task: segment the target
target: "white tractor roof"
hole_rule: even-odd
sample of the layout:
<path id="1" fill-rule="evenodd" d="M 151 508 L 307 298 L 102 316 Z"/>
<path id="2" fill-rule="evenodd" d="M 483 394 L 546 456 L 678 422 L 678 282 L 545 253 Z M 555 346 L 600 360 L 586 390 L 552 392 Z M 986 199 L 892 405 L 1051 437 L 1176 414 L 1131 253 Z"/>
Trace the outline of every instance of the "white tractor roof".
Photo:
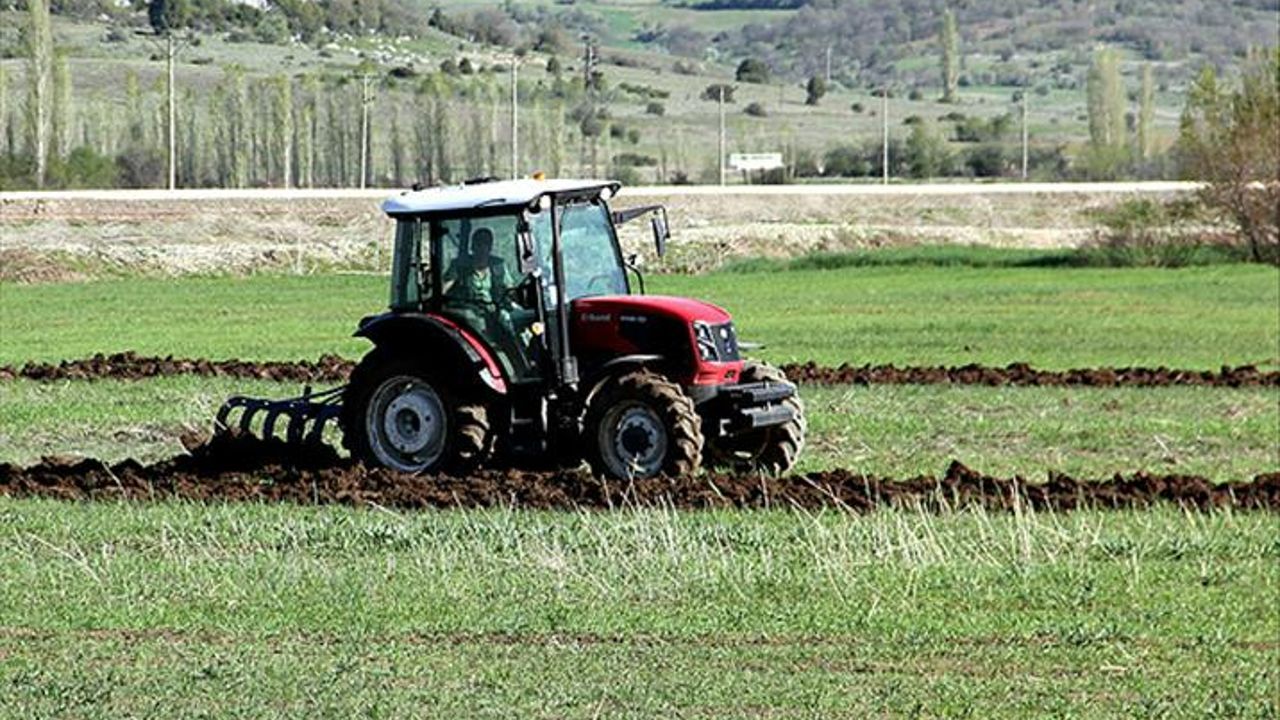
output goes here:
<path id="1" fill-rule="evenodd" d="M 556 179 L 544 180 L 522 179 L 438 187 L 415 191 L 407 191 L 387 199 L 382 206 L 383 211 L 389 215 L 452 212 L 464 211 L 490 207 L 495 208 L 529 205 L 544 194 L 594 190 L 609 188 L 616 191 L 619 183 L 602 180 Z"/>

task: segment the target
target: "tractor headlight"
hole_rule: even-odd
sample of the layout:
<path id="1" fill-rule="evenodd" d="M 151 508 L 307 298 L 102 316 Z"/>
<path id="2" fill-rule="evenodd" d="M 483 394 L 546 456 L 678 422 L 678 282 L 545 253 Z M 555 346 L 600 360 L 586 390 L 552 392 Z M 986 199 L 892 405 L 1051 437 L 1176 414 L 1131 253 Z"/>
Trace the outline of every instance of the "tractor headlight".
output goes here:
<path id="1" fill-rule="evenodd" d="M 709 324 L 695 320 L 693 327 L 698 353 L 702 361 L 715 361 L 719 359 L 719 352 L 714 333 L 714 329 Z"/>

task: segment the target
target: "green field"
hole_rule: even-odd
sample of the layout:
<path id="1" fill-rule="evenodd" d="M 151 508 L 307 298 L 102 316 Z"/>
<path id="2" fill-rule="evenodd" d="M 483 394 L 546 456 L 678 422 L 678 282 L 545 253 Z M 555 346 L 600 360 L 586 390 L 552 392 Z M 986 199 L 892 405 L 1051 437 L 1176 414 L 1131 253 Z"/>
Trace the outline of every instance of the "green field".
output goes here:
<path id="1" fill-rule="evenodd" d="M 730 309 L 744 339 L 765 343 L 761 357 L 774 362 L 945 364 L 1026 362 L 1045 369 L 1140 365 L 1214 369 L 1224 364 L 1280 365 L 1280 273 L 1273 267 L 1236 264 L 1178 269 L 959 268 L 955 267 L 853 267 L 831 270 L 650 277 L 650 292 L 702 297 Z M 386 306 L 386 279 L 380 275 L 308 277 L 137 279 L 39 286 L 0 285 L 0 364 L 57 360 L 120 350 L 194 357 L 295 360 L 331 351 L 357 358 L 367 345 L 349 336 L 359 318 Z"/>
<path id="2" fill-rule="evenodd" d="M 1265 717 L 1275 712 L 1279 624 L 1273 600 L 1280 588 L 1276 517 L 1256 514 L 1189 515 L 1175 510 L 1013 516 L 757 512 L 676 513 L 659 510 L 546 514 L 504 510 L 399 514 L 377 509 L 115 504 L 85 505 L 0 499 L 2 583 L 0 587 L 0 714 L 15 717 L 110 717 L 158 714 L 183 717 L 864 717 L 870 714 L 991 717 L 1064 716 Z"/>
<path id="3" fill-rule="evenodd" d="M 1061 470 L 1084 478 L 1104 479 L 1116 472 L 1191 473 L 1221 481 L 1246 480 L 1260 472 L 1280 469 L 1275 442 L 1280 424 L 1280 394 L 1276 390 L 1175 387 L 1154 389 L 1010 388 L 927 386 L 817 387 L 802 387 L 809 420 L 809 436 L 798 471 L 846 468 L 895 478 L 942 474 L 953 459 L 992 474 L 1043 479 L 1047 470 Z M 298 385 L 225 379 L 177 377 L 143 381 L 64 382 L 48 384 L 26 381 L 0 383 L 0 462 L 29 464 L 48 454 L 77 453 L 113 462 L 130 457 L 144 461 L 161 460 L 182 452 L 179 438 L 184 431 L 209 428 L 219 404 L 233 393 L 283 398 L 300 392 Z"/>
<path id="4" fill-rule="evenodd" d="M 1280 709 L 1279 517 L 1251 511 L 1191 512 L 1168 506 L 1139 511 L 1016 514 L 822 511 L 681 512 L 660 508 L 554 513 L 510 509 L 405 513 L 374 506 L 315 508 L 264 504 L 78 503 L 0 498 L 0 717 L 685 717 L 1048 716 L 1274 717 Z M 1044 368 L 1138 364 L 1199 368 L 1250 362 L 1280 366 L 1280 286 L 1275 268 L 1223 265 L 1179 270 L 891 266 L 650 277 L 653 291 L 702 295 L 731 308 L 746 337 L 765 342 L 769 359 L 940 364 L 1029 362 Z M 841 467 L 890 476 L 941 473 L 952 458 L 984 471 L 1040 479 L 1050 469 L 1097 479 L 1141 469 L 1240 480 L 1280 467 L 1280 393 L 1273 389 L 1170 388 L 805 387 L 811 430 L 802 471 Z M 384 306 L 384 277 L 125 278 L 80 284 L 0 285 L 0 365 L 121 350 L 189 356 L 297 359 L 334 351 L 356 358 L 364 346 L 348 336 L 356 318 Z M 283 394 L 297 388 L 275 383 L 177 377 L 146 381 L 0 382 L 0 462 L 28 462 L 47 452 L 156 459 L 175 454 L 180 430 L 207 423 L 219 401 L 232 392 Z"/>

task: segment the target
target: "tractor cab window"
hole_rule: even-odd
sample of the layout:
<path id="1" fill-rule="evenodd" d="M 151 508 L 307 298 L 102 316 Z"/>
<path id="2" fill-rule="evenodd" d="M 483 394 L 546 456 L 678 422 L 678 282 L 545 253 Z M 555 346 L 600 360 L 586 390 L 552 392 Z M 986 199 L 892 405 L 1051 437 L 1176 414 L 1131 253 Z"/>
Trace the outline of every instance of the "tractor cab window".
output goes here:
<path id="1" fill-rule="evenodd" d="M 521 283 L 516 236 L 517 218 L 513 215 L 443 220 L 432 223 L 433 239 L 438 250 L 440 290 L 438 294 L 441 310 L 467 326 L 495 350 L 508 375 L 519 379 L 537 376 L 536 363 L 530 327 L 536 318 L 536 308 L 525 306 L 525 297 L 519 290 Z"/>
<path id="2" fill-rule="evenodd" d="M 424 225 L 419 219 L 398 220 L 394 242 L 391 287 L 390 307 L 395 310 L 410 310 L 418 308 L 431 294 L 429 266 L 429 256 L 423 256 L 422 243 Z"/>
<path id="3" fill-rule="evenodd" d="M 607 210 L 603 204 L 585 203 L 572 203 L 561 208 L 561 244 L 564 264 L 565 298 L 570 301 L 581 297 L 629 293 L 626 278 Z M 550 278 L 552 242 L 549 213 L 543 212 L 538 215 L 533 227 L 541 255 L 545 275 Z M 554 297 L 548 297 L 548 305 L 554 305 Z"/>

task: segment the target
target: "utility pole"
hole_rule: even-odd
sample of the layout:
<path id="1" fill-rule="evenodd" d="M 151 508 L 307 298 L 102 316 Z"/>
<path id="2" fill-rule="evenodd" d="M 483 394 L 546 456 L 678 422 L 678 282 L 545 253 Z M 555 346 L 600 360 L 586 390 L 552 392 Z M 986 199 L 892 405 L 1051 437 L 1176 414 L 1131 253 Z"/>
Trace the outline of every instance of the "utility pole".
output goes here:
<path id="1" fill-rule="evenodd" d="M 513 54 L 511 68 L 511 176 L 513 180 L 519 178 L 518 121 L 518 71 L 519 57 Z"/>
<path id="2" fill-rule="evenodd" d="M 1021 142 L 1022 146 L 1021 167 L 1021 174 L 1023 182 L 1028 179 L 1028 159 L 1029 155 L 1028 138 L 1028 86 L 1024 84 L 1021 100 Z"/>
<path id="3" fill-rule="evenodd" d="M 719 184 L 723 187 L 726 183 L 726 166 L 725 162 L 726 136 L 725 118 L 724 99 L 725 86 L 722 82 L 719 87 L 718 99 L 719 111 L 719 150 L 718 154 L 719 162 Z"/>
<path id="4" fill-rule="evenodd" d="M 832 68 L 832 58 L 833 46 L 829 43 L 826 48 L 825 65 L 825 81 L 829 86 L 831 82 Z"/>
<path id="5" fill-rule="evenodd" d="M 881 89 L 882 107 L 881 106 L 882 126 L 882 184 L 888 184 L 889 180 L 889 133 L 888 110 L 888 87 L 886 83 Z"/>
<path id="6" fill-rule="evenodd" d="M 368 167 L 369 129 L 369 114 L 372 101 L 372 92 L 371 87 L 373 76 L 367 72 L 360 75 L 361 83 L 361 136 L 359 189 L 365 189 Z"/>

